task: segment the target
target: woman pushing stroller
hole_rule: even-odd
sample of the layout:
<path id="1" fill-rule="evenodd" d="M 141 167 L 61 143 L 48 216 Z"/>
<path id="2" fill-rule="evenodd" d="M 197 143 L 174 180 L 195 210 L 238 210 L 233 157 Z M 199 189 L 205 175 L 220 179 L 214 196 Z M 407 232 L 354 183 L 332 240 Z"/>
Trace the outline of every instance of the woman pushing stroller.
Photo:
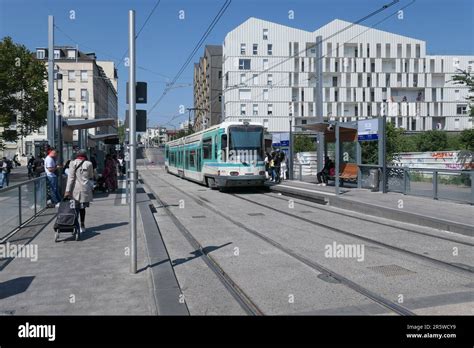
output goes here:
<path id="1" fill-rule="evenodd" d="M 85 150 L 80 150 L 77 154 L 76 159 L 70 162 L 69 167 L 69 172 L 66 187 L 65 197 L 71 198 L 75 201 L 76 217 L 75 226 L 81 233 L 85 233 L 85 220 L 86 210 L 85 210 L 93 199 L 93 181 L 94 175 L 92 163 L 87 158 L 87 154 Z M 79 215 L 80 217 L 80 225 L 79 222 Z"/>

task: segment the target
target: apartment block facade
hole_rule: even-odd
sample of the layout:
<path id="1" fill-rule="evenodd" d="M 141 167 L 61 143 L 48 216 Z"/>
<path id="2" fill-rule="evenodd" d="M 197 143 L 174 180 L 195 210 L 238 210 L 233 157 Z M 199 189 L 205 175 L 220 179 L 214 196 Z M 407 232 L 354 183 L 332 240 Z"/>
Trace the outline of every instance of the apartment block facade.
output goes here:
<path id="1" fill-rule="evenodd" d="M 222 83 L 222 46 L 218 45 L 206 45 L 203 54 L 198 63 L 194 63 L 194 76 L 193 80 L 194 92 L 194 108 L 196 108 L 194 115 L 194 130 L 197 131 L 204 129 L 219 123 L 221 119 L 221 105 Z"/>
<path id="2" fill-rule="evenodd" d="M 250 18 L 226 35 L 223 46 L 223 92 L 225 108 L 224 120 L 261 122 L 271 132 L 289 132 L 289 119 L 294 118 L 293 125 L 306 125 L 316 114 L 316 37 L 322 36 L 322 114 L 325 120 L 349 121 L 386 115 L 389 122 L 410 131 L 422 131 L 434 129 L 457 131 L 472 127 L 467 100 L 468 88 L 451 83 L 452 75 L 461 70 L 472 70 L 474 66 L 474 56 L 447 56 L 427 55 L 425 41 L 395 34 L 336 19 L 313 32 L 306 31 L 254 18 Z"/>
<path id="3" fill-rule="evenodd" d="M 58 82 L 54 83 L 55 88 L 54 97 L 56 112 L 60 112 L 64 118 L 73 119 L 88 119 L 113 118 L 118 119 L 118 97 L 117 90 L 118 80 L 117 71 L 112 61 L 98 61 L 95 53 L 86 53 L 79 51 L 76 47 L 60 46 L 54 48 L 54 56 L 55 72 L 62 74 L 62 81 L 61 104 L 59 103 Z M 22 153 L 28 155 L 37 153 L 42 144 L 47 141 L 47 131 L 46 126 L 21 140 Z M 89 134 L 93 135 L 113 133 L 117 131 L 110 126 L 89 129 Z M 48 67 L 48 48 L 36 48 L 36 58 L 44 62 Z M 77 130 L 74 135 L 74 140 L 77 140 Z"/>

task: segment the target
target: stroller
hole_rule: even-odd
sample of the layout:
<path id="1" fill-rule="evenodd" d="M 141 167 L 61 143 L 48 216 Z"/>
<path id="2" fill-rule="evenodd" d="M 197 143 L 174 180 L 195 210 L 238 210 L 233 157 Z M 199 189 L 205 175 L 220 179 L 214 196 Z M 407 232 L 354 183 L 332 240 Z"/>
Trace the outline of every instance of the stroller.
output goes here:
<path id="1" fill-rule="evenodd" d="M 75 240 L 78 241 L 80 240 L 80 230 L 77 229 L 75 223 L 77 217 L 77 213 L 75 207 L 77 203 L 73 200 L 65 199 L 60 203 L 58 210 L 56 221 L 54 225 L 55 237 L 55 242 L 58 242 L 61 233 L 71 233 Z"/>

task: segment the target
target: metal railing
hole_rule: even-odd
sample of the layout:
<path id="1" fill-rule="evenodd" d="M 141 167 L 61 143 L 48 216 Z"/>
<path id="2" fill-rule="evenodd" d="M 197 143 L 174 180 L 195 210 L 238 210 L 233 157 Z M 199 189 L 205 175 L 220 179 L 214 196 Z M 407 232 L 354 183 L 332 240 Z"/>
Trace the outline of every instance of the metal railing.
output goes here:
<path id="1" fill-rule="evenodd" d="M 0 241 L 4 239 L 14 231 L 34 218 L 46 208 L 47 204 L 47 179 L 45 175 L 37 178 L 33 179 L 9 186 L 0 190 Z"/>
<path id="2" fill-rule="evenodd" d="M 474 204 L 474 170 L 463 170 L 428 168 L 413 168 L 398 166 L 387 166 L 387 191 L 392 192 L 397 192 L 409 195 L 423 196 L 432 198 L 436 200 L 443 199 L 465 203 Z M 370 183 L 370 169 L 379 169 L 379 186 L 381 190 L 380 182 L 382 177 L 381 171 L 381 167 L 377 165 L 365 165 L 359 165 L 359 171 L 360 179 L 358 182 L 358 188 L 374 188 L 372 183 Z"/>

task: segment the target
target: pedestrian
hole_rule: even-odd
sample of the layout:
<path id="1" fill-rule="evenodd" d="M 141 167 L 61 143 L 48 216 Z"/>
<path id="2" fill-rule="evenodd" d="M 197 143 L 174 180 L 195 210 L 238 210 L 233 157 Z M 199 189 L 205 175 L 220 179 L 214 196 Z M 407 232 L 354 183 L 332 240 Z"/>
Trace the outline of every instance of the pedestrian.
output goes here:
<path id="1" fill-rule="evenodd" d="M 6 186 L 5 181 L 5 171 L 6 173 L 7 164 L 4 160 L 4 158 L 0 159 L 0 189 Z"/>
<path id="2" fill-rule="evenodd" d="M 335 168 L 334 162 L 327 156 L 326 155 L 323 169 L 319 172 L 317 174 L 318 185 L 321 186 L 326 186 L 328 183 L 328 179 L 333 168 Z"/>
<path id="3" fill-rule="evenodd" d="M 2 182 L 0 185 L 2 187 L 8 187 L 9 185 L 9 180 L 11 171 L 13 167 L 13 163 L 5 157 L 3 157 L 2 160 L 2 171 L 3 175 Z"/>
<path id="4" fill-rule="evenodd" d="M 277 150 L 276 154 L 275 152 L 274 164 L 275 180 L 273 180 L 277 183 L 280 183 L 281 179 L 280 173 L 281 169 L 281 154 L 279 150 Z"/>
<path id="5" fill-rule="evenodd" d="M 283 180 L 287 179 L 286 173 L 287 169 L 286 157 L 284 152 L 282 151 L 280 154 L 280 169 L 281 167 L 280 174 L 280 181 Z"/>
<path id="6" fill-rule="evenodd" d="M 274 165 L 275 161 L 275 152 L 272 152 L 270 155 L 270 159 L 269 164 L 270 174 L 271 178 L 270 181 L 275 181 L 275 169 Z"/>
<path id="7" fill-rule="evenodd" d="M 66 187 L 65 197 L 67 197 L 74 200 L 76 212 L 76 218 L 75 223 L 76 227 L 81 233 L 85 233 L 85 226 L 86 208 L 90 206 L 90 203 L 93 199 L 93 165 L 87 158 L 87 154 L 85 150 L 79 150 L 75 160 L 69 162 L 69 171 Z"/>
<path id="8" fill-rule="evenodd" d="M 46 173 L 47 179 L 50 189 L 51 198 L 51 202 L 54 206 L 58 207 L 61 200 L 58 188 L 58 177 L 56 173 L 59 166 L 57 165 L 56 161 L 57 157 L 57 153 L 55 149 L 50 149 L 47 156 L 44 161 L 45 173 Z"/>
<path id="9" fill-rule="evenodd" d="M 44 166 L 44 156 L 42 153 L 34 160 L 33 165 L 33 173 L 35 177 L 39 177 L 43 174 L 45 173 Z"/>
<path id="10" fill-rule="evenodd" d="M 265 157 L 264 161 L 266 176 L 267 180 L 270 176 L 270 165 L 271 157 L 269 153 L 267 151 Z"/>
<path id="11" fill-rule="evenodd" d="M 103 178 L 104 176 L 106 190 L 109 192 L 113 192 L 118 188 L 117 175 L 116 162 L 115 162 L 110 154 L 108 154 L 107 153 L 104 167 Z"/>
<path id="12" fill-rule="evenodd" d="M 31 179 L 34 177 L 34 172 L 33 170 L 34 166 L 35 158 L 32 154 L 31 156 L 27 163 L 28 174 L 28 178 Z"/>

